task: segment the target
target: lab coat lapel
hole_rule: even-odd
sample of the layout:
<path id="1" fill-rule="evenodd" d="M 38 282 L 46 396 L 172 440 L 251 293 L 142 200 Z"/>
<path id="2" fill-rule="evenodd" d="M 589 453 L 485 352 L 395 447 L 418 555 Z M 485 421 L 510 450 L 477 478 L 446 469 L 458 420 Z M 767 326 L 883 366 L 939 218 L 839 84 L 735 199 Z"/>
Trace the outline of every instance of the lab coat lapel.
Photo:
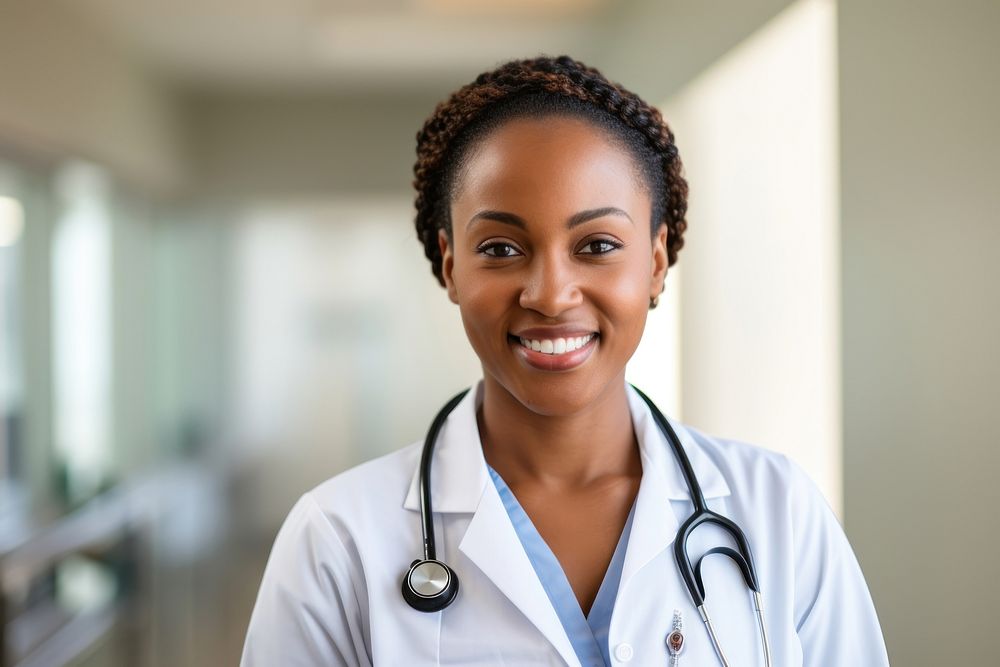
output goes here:
<path id="1" fill-rule="evenodd" d="M 630 399 L 633 422 L 638 442 L 643 471 L 635 504 L 632 530 L 629 537 L 619 590 L 623 589 L 637 572 L 671 544 L 680 525 L 669 500 L 674 481 L 669 474 L 672 461 L 667 458 L 663 443 L 657 438 L 658 428 L 648 414 L 646 405 L 638 406 Z"/>
<path id="2" fill-rule="evenodd" d="M 688 516 L 676 514 L 671 500 L 690 501 L 690 493 L 670 443 L 657 425 L 648 407 L 630 385 L 627 390 L 634 428 L 639 446 L 643 472 L 636 501 L 633 529 L 630 535 L 623 567 L 620 590 L 624 588 L 630 578 L 672 544 L 680 525 Z M 698 445 L 684 426 L 672 419 L 668 418 L 691 462 L 706 499 L 729 495 L 730 490 L 720 470 Z M 692 507 L 687 503 L 681 507 Z"/>
<path id="3" fill-rule="evenodd" d="M 561 623 L 517 535 L 495 486 L 490 479 L 483 454 L 475 413 L 482 400 L 482 384 L 481 380 L 457 406 L 442 426 L 434 452 L 431 471 L 432 506 L 435 513 L 474 513 L 458 548 L 538 629 L 571 667 L 578 667 L 580 663 Z M 404 507 L 419 512 L 419 463 L 413 474 Z M 460 580 L 464 573 L 457 571 Z"/>
<path id="4" fill-rule="evenodd" d="M 495 486 L 491 483 L 486 486 L 480 503 L 459 548 L 539 630 L 551 643 L 568 665 L 580 665 L 579 661 L 557 614 L 540 582 L 513 526 Z"/>

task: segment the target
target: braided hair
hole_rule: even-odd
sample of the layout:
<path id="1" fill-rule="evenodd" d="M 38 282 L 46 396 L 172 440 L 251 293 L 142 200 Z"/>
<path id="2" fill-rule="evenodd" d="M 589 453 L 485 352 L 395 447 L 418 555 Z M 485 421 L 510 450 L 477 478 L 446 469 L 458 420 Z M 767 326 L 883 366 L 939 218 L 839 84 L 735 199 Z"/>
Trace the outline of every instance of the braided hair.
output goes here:
<path id="1" fill-rule="evenodd" d="M 437 238 L 439 229 L 444 229 L 451 239 L 450 209 L 461 174 L 474 146 L 489 133 L 507 121 L 520 117 L 537 118 L 552 115 L 567 115 L 585 119 L 604 130 L 609 138 L 632 156 L 639 181 L 652 200 L 651 233 L 654 237 L 659 227 L 666 223 L 668 230 L 667 248 L 668 266 L 673 265 L 684 242 L 688 188 L 673 135 L 658 110 L 618 84 L 607 79 L 597 70 L 567 56 L 511 60 L 481 75 L 439 104 L 417 134 L 417 160 L 414 166 L 415 208 L 415 228 L 435 276 L 443 287 L 442 258 Z"/>

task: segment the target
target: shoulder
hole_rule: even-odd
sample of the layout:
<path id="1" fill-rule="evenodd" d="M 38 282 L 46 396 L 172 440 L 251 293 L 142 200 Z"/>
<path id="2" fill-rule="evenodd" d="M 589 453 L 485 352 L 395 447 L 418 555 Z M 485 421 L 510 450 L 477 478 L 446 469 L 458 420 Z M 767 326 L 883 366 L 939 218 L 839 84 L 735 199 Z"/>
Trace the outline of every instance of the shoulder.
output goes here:
<path id="1" fill-rule="evenodd" d="M 265 577 L 302 580 L 305 588 L 313 587 L 323 579 L 328 582 L 319 588 L 331 589 L 334 580 L 340 580 L 340 588 L 353 589 L 362 583 L 358 576 L 367 559 L 398 537 L 400 530 L 393 530 L 405 512 L 403 507 L 408 487 L 420 455 L 419 442 L 343 471 L 302 494 L 286 516 L 273 544 Z"/>
<path id="2" fill-rule="evenodd" d="M 806 664 L 849 664 L 852 656 L 866 656 L 866 664 L 888 665 L 880 627 L 867 585 L 842 525 L 818 487 L 800 465 L 786 455 L 741 441 L 711 436 L 690 427 L 685 427 L 699 448 L 721 471 L 733 492 L 727 507 L 729 518 L 736 520 L 753 541 L 759 575 L 766 589 L 771 619 L 784 619 L 771 627 L 784 626 L 796 635 Z"/>
<path id="3" fill-rule="evenodd" d="M 710 435 L 692 426 L 682 425 L 693 441 L 723 475 L 734 494 L 745 493 L 756 495 L 763 491 L 778 495 L 799 494 L 815 486 L 803 469 L 786 455 L 745 441 Z"/>
<path id="4" fill-rule="evenodd" d="M 351 527 L 359 525 L 379 525 L 370 523 L 374 518 L 384 522 L 391 514 L 401 512 L 415 471 L 419 461 L 422 443 L 415 442 L 398 450 L 352 467 L 328 479 L 305 493 L 299 502 L 311 504 L 337 531 L 351 532 Z"/>
<path id="5" fill-rule="evenodd" d="M 395 578 L 404 565 L 393 561 L 401 532 L 398 525 L 409 482 L 419 458 L 419 444 L 415 444 L 345 470 L 301 495 L 288 513 L 274 541 L 261 582 L 244 645 L 242 664 L 343 664 L 354 665 L 371 664 L 372 648 L 370 617 L 373 587 L 379 591 L 394 590 Z"/>
<path id="6" fill-rule="evenodd" d="M 748 520 L 768 518 L 769 523 L 780 518 L 780 525 L 787 527 L 789 537 L 799 543 L 807 543 L 820 530 L 826 533 L 842 533 L 842 526 L 821 490 L 801 466 L 785 454 L 743 441 L 710 435 L 690 426 L 683 426 L 699 449 L 718 469 L 729 488 L 731 508 L 744 514 Z"/>
<path id="7" fill-rule="evenodd" d="M 389 485 L 403 481 L 409 482 L 419 461 L 422 442 L 416 442 L 402 448 L 359 464 L 336 475 L 319 484 L 308 492 L 321 506 L 329 502 L 351 498 L 356 498 L 359 492 L 369 491 L 361 495 L 371 495 L 372 485 L 388 490 Z M 407 485 L 403 486 L 392 493 L 378 495 L 383 498 L 395 494 L 401 506 L 407 492 Z"/>

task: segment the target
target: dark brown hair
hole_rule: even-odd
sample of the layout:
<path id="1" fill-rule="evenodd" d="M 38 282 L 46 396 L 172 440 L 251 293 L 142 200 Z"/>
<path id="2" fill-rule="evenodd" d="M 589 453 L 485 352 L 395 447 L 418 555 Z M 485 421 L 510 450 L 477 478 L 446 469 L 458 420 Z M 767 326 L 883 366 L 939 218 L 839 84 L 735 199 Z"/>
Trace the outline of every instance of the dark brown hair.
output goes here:
<path id="1" fill-rule="evenodd" d="M 505 122 L 518 117 L 541 117 L 549 115 L 568 115 L 586 119 L 607 132 L 608 136 L 632 155 L 641 182 L 651 197 L 651 233 L 655 234 L 661 224 L 668 226 L 668 267 L 676 262 L 687 225 L 685 218 L 688 188 L 672 133 L 657 109 L 620 85 L 607 79 L 597 70 L 564 55 L 510 61 L 480 75 L 439 104 L 418 133 L 413 184 L 417 192 L 415 226 L 434 274 L 443 286 L 442 261 L 437 238 L 439 228 L 451 235 L 450 204 L 466 161 L 477 142 Z"/>

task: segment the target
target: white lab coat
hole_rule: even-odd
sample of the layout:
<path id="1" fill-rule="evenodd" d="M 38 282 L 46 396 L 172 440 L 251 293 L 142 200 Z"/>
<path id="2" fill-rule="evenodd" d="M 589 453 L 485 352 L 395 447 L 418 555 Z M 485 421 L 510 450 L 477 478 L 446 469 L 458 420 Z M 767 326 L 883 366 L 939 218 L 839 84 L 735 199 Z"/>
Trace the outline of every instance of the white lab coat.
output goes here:
<path id="1" fill-rule="evenodd" d="M 401 581 L 411 562 L 422 555 L 418 491 L 420 442 L 337 475 L 302 496 L 284 522 L 270 554 L 247 633 L 242 666 L 359 665 L 580 665 L 563 627 L 527 557 L 487 471 L 474 414 L 482 392 L 482 382 L 454 409 L 441 430 L 431 471 L 438 557 L 455 569 L 461 585 L 456 601 L 440 613 L 425 613 L 410 609 L 401 596 Z M 865 581 L 839 523 L 812 481 L 785 456 L 742 443 L 714 438 L 670 420 L 689 456 L 710 507 L 737 522 L 749 537 L 760 581 L 774 666 L 888 665 L 879 624 Z M 686 641 L 679 665 L 716 666 L 718 659 L 676 567 L 672 545 L 678 528 L 694 507 L 671 449 L 642 400 L 630 387 L 627 392 L 644 468 L 618 594 L 610 624 L 609 649 L 614 664 L 667 665 L 665 638 L 671 630 L 675 610 L 681 610 Z M 764 664 L 749 596 L 735 565 L 722 556 L 705 559 L 706 601 L 730 663 L 742 666 Z M 698 528 L 689 545 L 694 559 L 721 537 Z"/>

